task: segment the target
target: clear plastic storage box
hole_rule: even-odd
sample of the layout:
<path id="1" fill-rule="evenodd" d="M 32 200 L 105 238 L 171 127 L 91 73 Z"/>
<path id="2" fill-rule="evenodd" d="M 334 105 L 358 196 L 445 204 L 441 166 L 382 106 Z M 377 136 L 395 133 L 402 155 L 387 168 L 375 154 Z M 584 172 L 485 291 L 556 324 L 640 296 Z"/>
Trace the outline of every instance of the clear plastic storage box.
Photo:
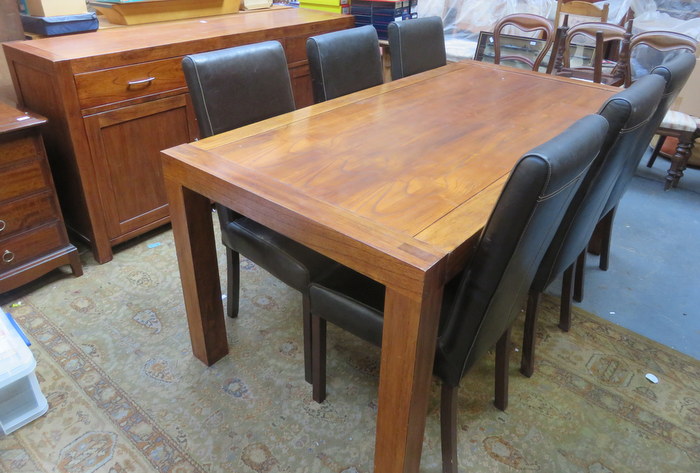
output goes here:
<path id="1" fill-rule="evenodd" d="M 10 322 L 6 314 L 0 309 L 0 436 L 7 435 L 31 421 L 44 414 L 48 409 L 47 401 L 40 389 L 35 373 L 36 362 L 31 352 L 18 332 Z"/>

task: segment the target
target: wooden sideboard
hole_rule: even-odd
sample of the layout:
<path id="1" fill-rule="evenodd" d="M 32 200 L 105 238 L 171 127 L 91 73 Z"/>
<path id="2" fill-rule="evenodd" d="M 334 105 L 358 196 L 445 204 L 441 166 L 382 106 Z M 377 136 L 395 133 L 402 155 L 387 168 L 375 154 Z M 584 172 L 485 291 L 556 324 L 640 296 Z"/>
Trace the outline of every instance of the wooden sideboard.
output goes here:
<path id="1" fill-rule="evenodd" d="M 0 102 L 0 194 L 0 293 L 6 292 L 26 283 L 62 265 L 70 264 L 75 277 L 83 273 L 77 249 L 69 242 L 54 187 L 39 128 L 47 121 L 43 117 L 29 113 L 25 113 Z"/>
<path id="2" fill-rule="evenodd" d="M 285 49 L 297 108 L 310 105 L 313 100 L 305 43 L 309 36 L 352 27 L 355 17 L 295 8 L 284 8 L 213 17 L 100 30 L 92 33 L 7 43 L 3 45 L 19 104 L 49 118 L 44 136 L 60 200 L 68 227 L 90 244 L 96 260 L 101 263 L 112 260 L 112 247 L 170 221 L 159 156 L 160 150 L 194 140 L 198 134 L 195 118 L 180 64 L 184 55 L 270 40 L 279 40 Z"/>

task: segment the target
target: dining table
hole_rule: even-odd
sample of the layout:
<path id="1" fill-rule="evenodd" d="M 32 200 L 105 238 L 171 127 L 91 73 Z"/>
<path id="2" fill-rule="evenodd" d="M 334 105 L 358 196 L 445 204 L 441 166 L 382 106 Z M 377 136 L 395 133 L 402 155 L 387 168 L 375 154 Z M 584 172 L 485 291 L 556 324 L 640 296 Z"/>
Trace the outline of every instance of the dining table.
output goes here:
<path id="1" fill-rule="evenodd" d="M 164 150 L 161 155 L 193 354 L 208 366 L 227 355 L 228 348 L 212 218 L 212 202 L 219 203 L 383 284 L 386 288 L 377 409 L 374 472 L 418 472 L 424 435 L 443 286 L 464 268 L 514 164 L 524 153 L 552 138 L 584 116 L 596 112 L 616 88 L 513 68 L 466 60 L 384 84 L 203 139 Z"/>

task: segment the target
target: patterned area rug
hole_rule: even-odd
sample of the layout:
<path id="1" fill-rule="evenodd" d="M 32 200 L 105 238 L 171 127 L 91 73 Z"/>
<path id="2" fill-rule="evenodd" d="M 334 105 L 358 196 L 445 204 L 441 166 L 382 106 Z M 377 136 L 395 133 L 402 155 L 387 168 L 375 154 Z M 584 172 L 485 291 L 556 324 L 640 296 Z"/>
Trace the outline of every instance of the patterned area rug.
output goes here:
<path id="1" fill-rule="evenodd" d="M 49 402 L 49 413 L 0 440 L 0 472 L 110 472 L 321 472 L 366 473 L 372 470 L 379 351 L 343 332 L 329 327 L 328 401 L 319 406 L 311 400 L 311 388 L 303 380 L 300 296 L 248 261 L 242 260 L 242 304 L 239 318 L 226 321 L 231 354 L 209 368 L 192 357 L 171 231 L 162 231 L 121 249 L 110 264 L 98 265 L 84 254 L 85 276 L 56 275 L 46 278 L 27 295 L 17 296 L 2 308 L 12 313 L 31 338 L 40 385 Z M 540 330 L 536 374 L 529 380 L 518 374 L 520 333 L 514 334 L 509 410 L 500 413 L 492 404 L 493 357 L 486 358 L 463 380 L 459 401 L 460 471 L 489 472 L 537 471 L 544 472 L 700 472 L 700 362 L 576 309 L 571 333 L 565 334 L 556 329 L 557 300 L 545 297 Z M 440 472 L 439 385 L 433 382 L 421 472 Z M 654 385 L 644 377 L 651 372 L 660 380 Z"/>

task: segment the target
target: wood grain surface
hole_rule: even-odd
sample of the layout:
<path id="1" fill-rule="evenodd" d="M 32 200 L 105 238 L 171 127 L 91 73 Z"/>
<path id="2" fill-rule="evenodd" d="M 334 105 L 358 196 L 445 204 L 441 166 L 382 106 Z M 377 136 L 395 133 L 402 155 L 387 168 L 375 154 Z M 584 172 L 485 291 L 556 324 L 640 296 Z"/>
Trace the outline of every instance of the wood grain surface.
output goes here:
<path id="1" fill-rule="evenodd" d="M 464 266 L 514 163 L 529 150 L 558 134 L 578 119 L 595 111 L 616 89 L 509 68 L 466 61 L 399 80 L 163 152 L 162 157 L 194 354 L 209 365 L 228 351 L 223 319 L 211 221 L 202 217 L 211 198 L 386 285 L 375 456 L 376 472 L 418 472 L 443 285 Z"/>

